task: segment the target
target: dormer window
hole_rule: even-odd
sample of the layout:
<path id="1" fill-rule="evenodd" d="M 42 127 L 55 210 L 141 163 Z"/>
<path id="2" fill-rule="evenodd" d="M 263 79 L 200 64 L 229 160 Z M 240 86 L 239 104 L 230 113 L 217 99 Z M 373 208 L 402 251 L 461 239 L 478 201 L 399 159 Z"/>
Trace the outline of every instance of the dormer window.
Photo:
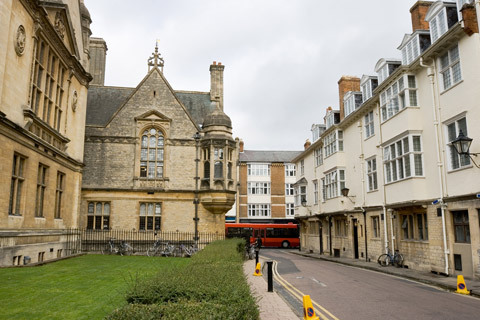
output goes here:
<path id="1" fill-rule="evenodd" d="M 362 78 L 360 85 L 361 87 L 362 98 L 362 102 L 364 102 L 371 98 L 373 95 L 373 91 L 377 88 L 378 84 L 378 80 L 377 77 L 369 76 L 365 76 L 365 74 Z"/>
<path id="2" fill-rule="evenodd" d="M 458 22 L 458 13 L 456 7 L 454 3 L 446 3 L 442 1 L 438 1 L 431 6 L 428 11 L 425 18 L 428 23 L 429 21 L 431 40 L 433 44 L 437 40 L 451 28 L 454 24 Z"/>
<path id="3" fill-rule="evenodd" d="M 344 99 L 344 111 L 345 117 L 352 113 L 357 109 L 359 108 L 362 102 L 362 93 L 360 92 L 354 92 L 350 91 L 345 94 Z"/>
<path id="4" fill-rule="evenodd" d="M 392 59 L 388 60 L 381 58 L 377 63 L 375 68 L 375 72 L 377 72 L 378 76 L 378 84 L 382 83 L 384 81 L 401 65 L 401 61 L 400 60 Z"/>
<path id="5" fill-rule="evenodd" d="M 401 50 L 402 56 L 402 65 L 409 65 L 419 57 L 421 53 L 423 53 L 430 45 L 430 33 L 425 30 L 417 30 L 414 34 L 405 36 L 404 39 L 398 49 Z"/>
<path id="6" fill-rule="evenodd" d="M 311 129 L 312 133 L 313 142 L 319 139 L 321 135 L 325 130 L 325 125 L 319 124 L 313 124 Z"/>
<path id="7" fill-rule="evenodd" d="M 327 115 L 325 116 L 325 120 L 326 128 L 324 129 L 327 129 L 336 124 L 340 122 L 340 115 L 338 110 L 334 111 L 330 109 L 330 110 L 327 111 Z"/>

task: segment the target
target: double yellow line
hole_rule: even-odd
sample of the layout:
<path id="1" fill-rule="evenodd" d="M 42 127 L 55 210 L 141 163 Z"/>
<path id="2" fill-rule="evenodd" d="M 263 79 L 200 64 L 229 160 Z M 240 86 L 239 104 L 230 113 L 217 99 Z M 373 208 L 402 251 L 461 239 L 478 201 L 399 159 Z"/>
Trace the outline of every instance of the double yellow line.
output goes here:
<path id="1" fill-rule="evenodd" d="M 274 279 L 284 287 L 290 294 L 296 298 L 303 304 L 303 297 L 305 294 L 303 293 L 287 281 L 281 277 L 277 270 L 277 261 L 273 260 L 273 275 Z M 312 300 L 312 304 L 318 308 L 317 310 L 321 310 L 316 314 L 322 319 L 340 320 L 337 318 L 327 310 L 316 302 Z"/>

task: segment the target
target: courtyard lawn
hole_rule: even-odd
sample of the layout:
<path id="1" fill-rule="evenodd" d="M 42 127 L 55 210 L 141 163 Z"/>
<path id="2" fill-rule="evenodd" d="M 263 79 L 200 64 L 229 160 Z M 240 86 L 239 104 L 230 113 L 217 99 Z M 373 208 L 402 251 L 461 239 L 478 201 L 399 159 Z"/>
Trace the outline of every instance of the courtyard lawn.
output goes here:
<path id="1" fill-rule="evenodd" d="M 0 319 L 102 319 L 115 309 L 125 305 L 125 294 L 127 290 L 136 280 L 152 276 L 163 270 L 181 269 L 190 263 L 191 259 L 136 256 L 85 255 L 78 257 L 60 261 L 36 267 L 14 268 L 6 268 L 0 269 Z"/>

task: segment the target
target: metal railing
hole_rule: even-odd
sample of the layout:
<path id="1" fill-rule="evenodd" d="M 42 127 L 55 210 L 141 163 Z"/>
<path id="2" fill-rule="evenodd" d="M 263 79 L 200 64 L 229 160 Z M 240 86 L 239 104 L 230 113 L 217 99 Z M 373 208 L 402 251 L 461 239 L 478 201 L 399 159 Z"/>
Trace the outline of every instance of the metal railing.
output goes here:
<path id="1" fill-rule="evenodd" d="M 117 246 L 122 242 L 126 242 L 133 247 L 134 252 L 138 254 L 146 254 L 147 250 L 152 247 L 156 240 L 161 240 L 162 242 L 177 245 L 197 245 L 199 250 L 203 249 L 207 244 L 216 240 L 223 240 L 225 237 L 223 233 L 214 233 L 198 232 L 198 240 L 195 244 L 195 232 L 189 232 L 152 231 L 124 230 L 120 229 L 104 230 L 80 229 L 69 229 L 67 239 L 67 248 L 71 253 L 86 252 L 102 252 L 112 239 Z"/>

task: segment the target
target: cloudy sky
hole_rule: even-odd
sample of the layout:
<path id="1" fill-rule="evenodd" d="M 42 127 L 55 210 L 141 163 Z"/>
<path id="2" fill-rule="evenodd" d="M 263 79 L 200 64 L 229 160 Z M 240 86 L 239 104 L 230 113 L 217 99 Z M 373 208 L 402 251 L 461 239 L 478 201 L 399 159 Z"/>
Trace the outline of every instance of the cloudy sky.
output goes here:
<path id="1" fill-rule="evenodd" d="M 164 75 L 175 90 L 210 91 L 209 65 L 214 61 L 224 63 L 224 110 L 232 119 L 234 136 L 244 140 L 246 150 L 302 150 L 305 139 L 311 138 L 310 125 L 322 122 L 328 105 L 338 110 L 338 81 L 342 75 L 360 76 L 374 73 L 374 67 L 379 58 L 400 58 L 398 48 L 405 33 L 411 33 L 410 9 L 416 0 L 346 0 L 340 1 L 306 0 L 85 0 L 93 21 L 91 28 L 94 36 L 104 38 L 107 43 L 106 85 L 135 87 L 147 73 L 147 60 L 159 39 L 159 50 L 165 61 Z"/>

